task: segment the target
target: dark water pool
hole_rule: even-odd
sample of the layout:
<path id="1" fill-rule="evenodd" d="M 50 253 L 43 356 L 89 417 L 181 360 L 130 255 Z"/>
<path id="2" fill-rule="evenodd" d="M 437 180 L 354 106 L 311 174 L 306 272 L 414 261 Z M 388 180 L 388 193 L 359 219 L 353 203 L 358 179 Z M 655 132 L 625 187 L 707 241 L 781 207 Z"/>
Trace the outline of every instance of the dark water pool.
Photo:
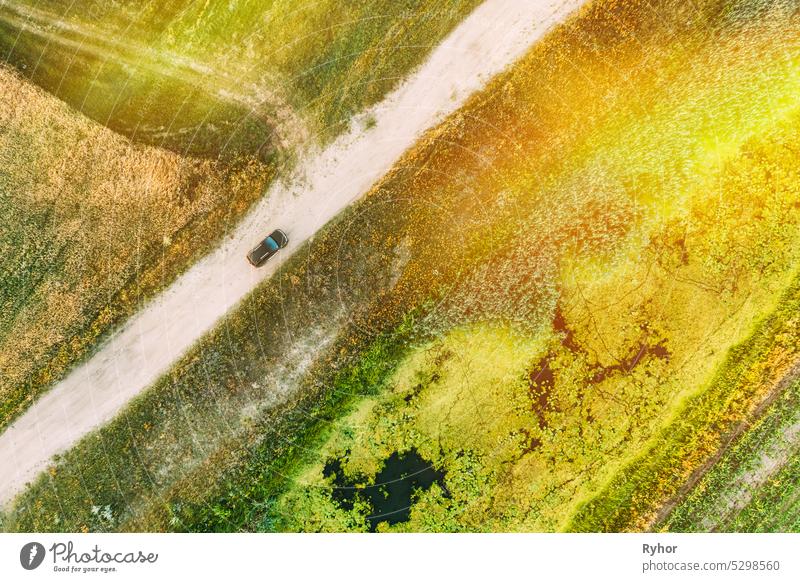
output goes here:
<path id="1" fill-rule="evenodd" d="M 378 524 L 382 522 L 393 524 L 408 521 L 414 492 L 428 490 L 435 482 L 447 493 L 444 483 L 445 471 L 436 469 L 414 449 L 401 453 L 395 452 L 386 459 L 382 470 L 376 475 L 374 484 L 367 484 L 366 477 L 346 477 L 342 468 L 342 459 L 329 459 L 323 470 L 324 477 L 333 477 L 332 497 L 343 509 L 352 510 L 357 499 L 367 502 L 372 509 L 367 519 L 371 531 L 375 531 Z"/>

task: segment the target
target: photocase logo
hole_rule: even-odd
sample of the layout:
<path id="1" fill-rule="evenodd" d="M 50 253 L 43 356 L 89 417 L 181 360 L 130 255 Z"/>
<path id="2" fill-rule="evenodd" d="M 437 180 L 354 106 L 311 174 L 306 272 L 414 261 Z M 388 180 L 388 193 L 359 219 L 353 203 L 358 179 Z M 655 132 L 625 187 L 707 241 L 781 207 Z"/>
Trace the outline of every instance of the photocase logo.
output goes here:
<path id="1" fill-rule="evenodd" d="M 23 568 L 27 570 L 33 570 L 40 566 L 44 559 L 46 552 L 44 546 L 37 542 L 30 542 L 23 546 L 20 552 L 20 562 Z"/>

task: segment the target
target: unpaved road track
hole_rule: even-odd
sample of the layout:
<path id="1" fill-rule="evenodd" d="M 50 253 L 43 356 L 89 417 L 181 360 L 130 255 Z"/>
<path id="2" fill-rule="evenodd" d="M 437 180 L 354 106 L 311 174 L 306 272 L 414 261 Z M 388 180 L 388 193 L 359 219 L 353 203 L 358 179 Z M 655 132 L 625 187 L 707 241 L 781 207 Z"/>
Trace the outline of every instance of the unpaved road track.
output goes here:
<path id="1" fill-rule="evenodd" d="M 346 207 L 363 195 L 425 131 L 461 106 L 467 97 L 484 85 L 487 80 L 517 60 L 541 36 L 587 0 L 486 0 L 443 41 L 413 75 L 369 113 L 377 122 L 368 129 L 354 129 L 300 164 L 298 179 L 274 185 L 259 205 L 238 225 L 231 238 L 199 262 L 123 326 L 87 361 L 75 369 L 16 420 L 0 437 L 0 503 L 6 504 L 47 465 L 54 455 L 69 448 L 90 431 L 109 421 L 134 397 L 164 373 L 229 310 L 279 267 L 279 263 Z M 291 242 L 278 256 L 258 271 L 250 266 L 244 256 L 262 237 L 278 226 L 287 232 Z"/>

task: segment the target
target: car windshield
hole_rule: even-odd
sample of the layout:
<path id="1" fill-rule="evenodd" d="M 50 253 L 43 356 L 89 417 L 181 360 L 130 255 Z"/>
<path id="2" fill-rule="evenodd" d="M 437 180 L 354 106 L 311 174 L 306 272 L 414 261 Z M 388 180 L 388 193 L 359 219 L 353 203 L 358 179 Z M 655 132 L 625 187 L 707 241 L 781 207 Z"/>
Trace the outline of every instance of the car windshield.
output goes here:
<path id="1" fill-rule="evenodd" d="M 264 241 L 270 250 L 275 251 L 279 249 L 279 245 L 273 240 L 271 236 L 267 237 Z"/>

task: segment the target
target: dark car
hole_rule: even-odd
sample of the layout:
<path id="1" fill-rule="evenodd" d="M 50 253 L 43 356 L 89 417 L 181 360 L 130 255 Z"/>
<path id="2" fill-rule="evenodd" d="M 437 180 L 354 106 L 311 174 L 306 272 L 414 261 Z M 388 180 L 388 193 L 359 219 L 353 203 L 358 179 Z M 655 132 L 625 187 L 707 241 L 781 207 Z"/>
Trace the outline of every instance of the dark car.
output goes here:
<path id="1" fill-rule="evenodd" d="M 262 265 L 282 248 L 288 244 L 289 240 L 286 234 L 278 228 L 267 237 L 257 246 L 248 253 L 247 257 L 249 261 L 253 266 L 258 267 Z"/>

